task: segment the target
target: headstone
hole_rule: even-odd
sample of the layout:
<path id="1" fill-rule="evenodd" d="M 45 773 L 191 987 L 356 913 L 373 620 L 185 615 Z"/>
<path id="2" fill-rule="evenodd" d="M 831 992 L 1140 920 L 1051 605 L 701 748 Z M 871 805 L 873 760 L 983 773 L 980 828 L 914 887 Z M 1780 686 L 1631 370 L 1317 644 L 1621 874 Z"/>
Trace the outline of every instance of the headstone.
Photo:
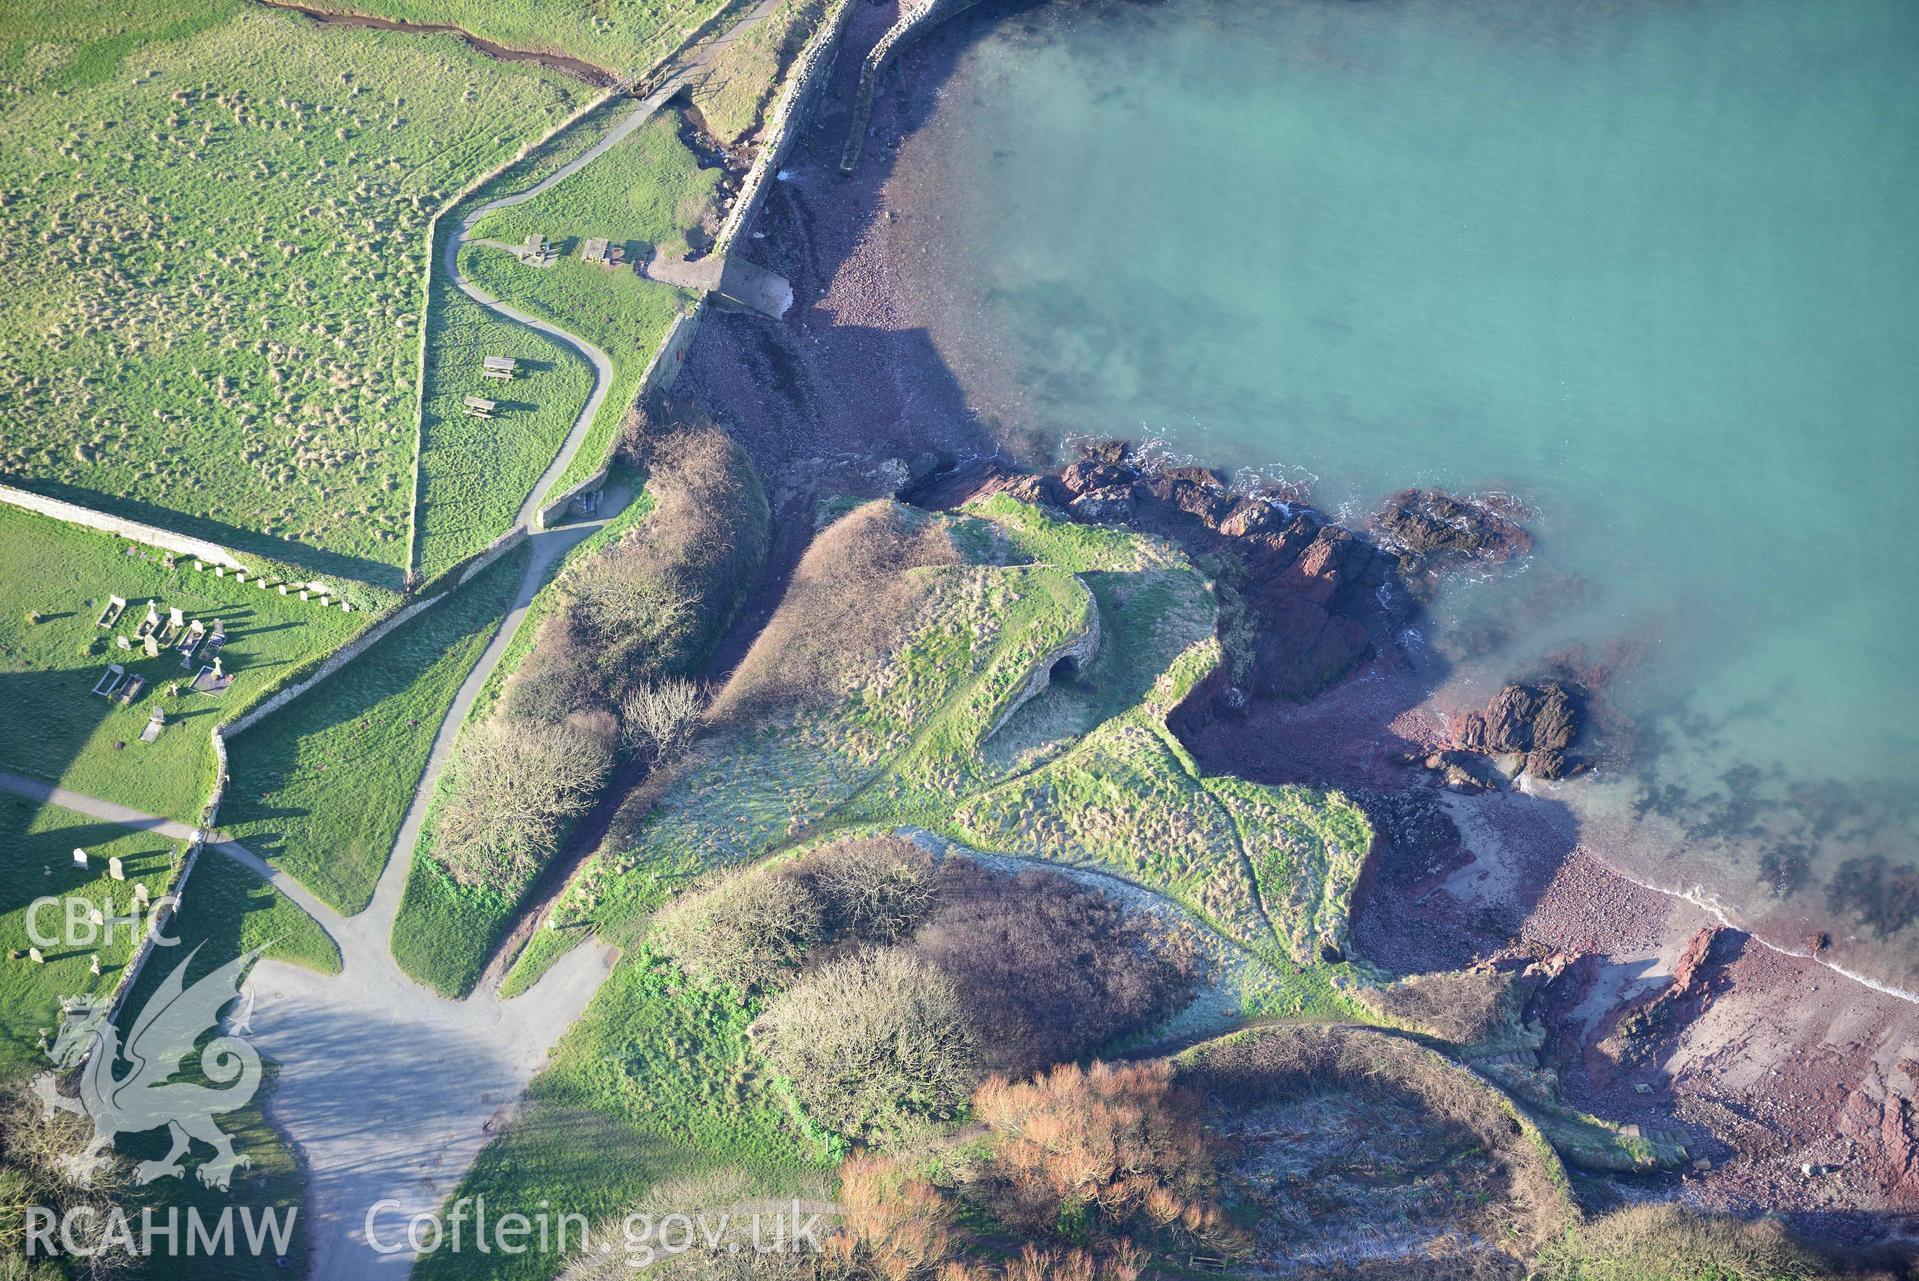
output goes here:
<path id="1" fill-rule="evenodd" d="M 216 654 L 212 666 L 212 672 L 213 676 L 216 681 L 222 678 L 223 674 L 222 667 L 222 658 Z"/>
<path id="2" fill-rule="evenodd" d="M 299 592 L 299 599 L 306 602 L 310 597 L 310 592 L 304 589 Z"/>
<path id="3" fill-rule="evenodd" d="M 37 946 L 28 948 L 28 956 L 31 962 L 35 964 L 44 964 L 45 960 L 44 955 Z"/>
<path id="4" fill-rule="evenodd" d="M 143 640 L 143 653 L 150 658 L 157 658 L 161 652 L 157 639 L 154 635 L 150 634 Z"/>
<path id="5" fill-rule="evenodd" d="M 82 870 L 89 870 L 89 859 L 85 850 L 80 848 L 75 848 L 72 855 L 74 866 Z"/>
<path id="6" fill-rule="evenodd" d="M 150 902 L 150 895 L 145 882 L 139 882 L 134 884 L 133 901 L 140 906 L 147 906 Z"/>
<path id="7" fill-rule="evenodd" d="M 132 650 L 132 644 L 131 639 L 124 635 L 118 635 L 116 639 L 117 648 L 124 650 Z"/>
<path id="8" fill-rule="evenodd" d="M 185 625 L 183 610 L 178 607 L 169 607 L 168 623 L 170 627 L 177 628 Z"/>
<path id="9" fill-rule="evenodd" d="M 342 612 L 352 612 L 352 607 L 350 602 L 343 600 L 340 604 L 340 608 Z"/>
<path id="10" fill-rule="evenodd" d="M 269 586 L 268 579 L 264 576 L 259 576 L 254 579 L 257 588 L 263 590 Z"/>
<path id="11" fill-rule="evenodd" d="M 278 586 L 278 594 L 284 597 L 288 594 L 289 590 L 288 585 L 283 583 Z"/>
<path id="12" fill-rule="evenodd" d="M 197 557 L 194 562 L 194 567 L 196 571 L 204 571 L 206 567 L 205 563 Z"/>
<path id="13" fill-rule="evenodd" d="M 323 608 L 329 608 L 331 604 L 330 598 L 326 595 L 322 595 L 319 600 L 320 606 Z"/>
<path id="14" fill-rule="evenodd" d="M 122 860 L 116 856 L 110 856 L 108 860 L 108 867 L 110 878 L 116 881 L 122 881 L 126 880 Z"/>
<path id="15" fill-rule="evenodd" d="M 224 578 L 226 575 L 226 568 L 223 566 L 215 566 L 215 571 L 216 577 Z"/>
<path id="16" fill-rule="evenodd" d="M 247 581 L 247 573 L 243 570 L 236 570 L 235 573 L 236 582 L 243 584 Z"/>
<path id="17" fill-rule="evenodd" d="M 97 926 L 105 924 L 105 915 L 97 904 L 88 904 L 87 918 L 90 924 Z"/>
<path id="18" fill-rule="evenodd" d="M 91 955 L 90 962 L 90 973 L 95 976 L 101 975 L 101 967 L 98 953 Z"/>

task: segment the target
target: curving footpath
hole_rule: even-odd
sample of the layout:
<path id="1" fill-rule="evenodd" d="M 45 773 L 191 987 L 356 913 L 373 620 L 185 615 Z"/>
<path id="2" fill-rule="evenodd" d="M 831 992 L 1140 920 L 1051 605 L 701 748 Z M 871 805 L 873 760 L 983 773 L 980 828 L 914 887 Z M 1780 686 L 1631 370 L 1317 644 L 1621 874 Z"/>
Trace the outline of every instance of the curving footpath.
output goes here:
<path id="1" fill-rule="evenodd" d="M 588 400 L 548 468 L 539 477 L 516 516 L 515 525 L 531 526 L 549 491 L 573 461 L 607 395 L 613 375 L 611 362 L 605 351 L 548 322 L 520 310 L 477 287 L 463 276 L 456 259 L 473 225 L 486 214 L 533 199 L 590 164 L 648 120 L 685 85 L 692 74 L 690 67 L 669 78 L 590 148 L 526 190 L 485 202 L 466 215 L 446 243 L 440 263 L 450 282 L 475 303 L 571 348 L 587 360 L 595 372 L 594 386 Z"/>

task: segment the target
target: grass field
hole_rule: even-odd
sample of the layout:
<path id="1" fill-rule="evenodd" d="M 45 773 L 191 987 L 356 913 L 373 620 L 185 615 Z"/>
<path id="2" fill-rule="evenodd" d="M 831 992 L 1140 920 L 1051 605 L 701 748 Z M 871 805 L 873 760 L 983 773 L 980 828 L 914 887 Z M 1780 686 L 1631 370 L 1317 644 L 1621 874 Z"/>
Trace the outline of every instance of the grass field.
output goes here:
<path id="1" fill-rule="evenodd" d="M 169 571 L 157 551 L 12 508 L 0 506 L 0 704 L 9 710 L 0 734 L 0 768 L 61 784 L 79 792 L 187 822 L 198 820 L 213 783 L 212 724 L 230 719 L 306 666 L 334 650 L 367 623 L 368 615 L 341 611 L 193 569 L 190 558 Z M 164 649 L 156 659 L 116 647 L 115 636 L 131 638 L 152 600 L 162 615 L 177 605 L 188 620 L 223 621 L 229 639 L 220 657 L 234 684 L 218 695 L 191 693 L 186 685 L 200 668 L 182 670 L 179 653 Z M 111 662 L 147 679 L 142 695 L 125 705 L 89 693 Z M 112 594 L 130 602 L 115 628 L 98 629 L 94 622 Z M 164 709 L 168 725 L 153 744 L 138 741 L 153 707 Z"/>
<path id="2" fill-rule="evenodd" d="M 107 917 L 128 912 L 136 884 L 144 884 L 153 902 L 171 890 L 184 850 L 180 843 L 9 795 L 0 795 L 0 942 L 0 959 L 30 946 L 28 905 L 42 896 L 89 899 Z M 201 854 L 180 913 L 166 930 L 181 943 L 157 952 L 130 998 L 136 1006 L 173 964 L 204 942 L 203 962 L 267 944 L 268 954 L 329 973 L 340 966 L 338 949 L 320 927 L 274 889 L 215 851 Z M 60 996 L 111 994 L 134 950 L 124 925 L 95 945 L 44 948 L 45 965 L 18 958 L 0 960 L 0 1081 L 25 1074 L 45 1065 L 36 1045 L 39 1028 L 55 1028 Z M 65 932 L 64 910 L 44 909 L 36 926 L 55 935 Z M 85 872 L 72 865 L 73 849 L 86 849 L 92 864 Z M 107 859 L 120 857 L 127 880 L 111 880 Z M 90 974 L 90 959 L 97 951 L 103 973 Z"/>
<path id="3" fill-rule="evenodd" d="M 742 31 L 725 35 L 713 60 L 712 73 L 694 86 L 691 95 L 711 137 L 729 147 L 749 135 L 758 125 L 778 85 L 780 74 L 817 28 L 826 8 L 824 0 L 786 0 L 763 19 Z"/>
<path id="4" fill-rule="evenodd" d="M 625 958 L 530 1089 L 526 1109 L 500 1139 L 487 1147 L 454 1196 L 484 1196 L 491 1211 L 533 1213 L 546 1201 L 598 1220 L 617 1216 L 658 1183 L 721 1169 L 743 1172 L 760 1191 L 774 1196 L 827 1166 L 837 1153 L 829 1140 L 800 1120 L 783 1085 L 761 1065 L 745 1034 L 755 1010 L 700 989 L 647 949 Z M 422 1281 L 475 1277 L 544 1279 L 557 1273 L 557 1259 L 531 1252 L 513 1259 L 480 1260 L 471 1253 L 433 1255 L 415 1269 Z"/>
<path id="5" fill-rule="evenodd" d="M 475 553 L 512 527 L 517 511 L 558 450 L 593 390 L 593 370 L 576 351 L 475 304 L 436 271 L 428 323 L 428 351 L 423 399 L 417 570 L 428 581 Z M 478 372 L 483 356 L 511 356 L 520 361 L 520 374 L 507 386 L 482 380 Z M 462 412 L 463 396 L 475 393 L 499 402 L 493 420 L 475 419 Z M 458 221 L 450 215 L 441 225 L 442 244 Z"/>
<path id="6" fill-rule="evenodd" d="M 136 883 L 144 885 L 155 902 L 167 892 L 178 870 L 179 844 L 154 835 L 131 833 L 118 826 L 10 795 L 0 795 L 0 959 L 0 1057 L 0 1082 L 29 1074 L 47 1065 L 37 1046 L 39 1029 L 56 1030 L 61 996 L 108 995 L 117 985 L 134 948 L 124 925 L 97 946 L 45 947 L 43 966 L 11 956 L 30 947 L 28 906 L 42 895 L 89 899 L 106 916 L 127 913 Z M 64 909 L 43 909 L 34 923 L 44 937 L 65 936 Z M 128 878 L 124 884 L 110 879 L 107 858 L 121 858 Z M 86 848 L 92 867 L 85 872 L 72 865 L 73 849 Z M 98 952 L 102 974 L 90 974 L 90 958 Z"/>
<path id="7" fill-rule="evenodd" d="M 638 73 L 677 44 L 682 31 L 696 25 L 721 6 L 717 0 L 603 0 L 591 5 L 560 4 L 542 0 L 357 0 L 327 7 L 412 22 L 455 25 L 479 37 L 513 49 L 565 54 L 621 75 Z"/>
<path id="8" fill-rule="evenodd" d="M 334 574 L 396 586 L 404 575 L 412 482 L 420 290 L 429 217 L 462 185 L 567 116 L 588 89 L 535 65 L 495 63 L 451 38 L 333 27 L 232 0 L 101 8 L 66 1 L 9 11 L 0 21 L 0 127 L 13 142 L 0 155 L 0 261 L 13 285 L 0 300 L 0 372 L 14 410 L 0 459 L 8 480 Z"/>
<path id="9" fill-rule="evenodd" d="M 561 490 L 585 478 L 603 464 L 644 371 L 675 316 L 694 302 L 684 290 L 646 279 L 626 268 L 607 270 L 579 260 L 581 241 L 596 236 L 624 248 L 628 264 L 646 259 L 656 244 L 675 258 L 685 256 L 691 235 L 712 201 L 719 171 L 700 169 L 692 152 L 679 140 L 677 115 L 667 110 L 633 132 L 585 168 L 528 202 L 491 212 L 476 223 L 460 256 L 461 271 L 481 289 L 606 351 L 615 369 L 610 389 L 577 456 L 555 486 Z M 560 259 L 547 269 L 521 265 L 512 254 L 471 241 L 483 238 L 517 246 L 530 234 L 545 235 Z M 613 111 L 592 114 L 570 131 L 594 136 L 628 108 L 620 103 Z M 491 185 L 476 200 L 526 188 L 531 182 L 517 173 Z M 564 135 L 555 139 L 556 155 L 575 145 Z"/>
<path id="10" fill-rule="evenodd" d="M 701 210 L 716 178 L 698 167 L 664 117 L 642 127 L 583 169 L 531 201 L 492 213 L 476 224 L 469 237 L 522 242 L 530 229 L 544 233 L 563 257 L 548 269 L 524 267 L 503 251 L 467 243 L 459 255 L 461 270 L 478 288 L 605 351 L 615 370 L 612 384 L 573 462 L 555 482 L 555 493 L 585 478 L 604 465 L 645 368 L 676 313 L 690 301 L 682 291 L 623 272 L 606 272 L 578 261 L 578 240 L 599 234 L 623 242 L 635 236 L 680 235 L 692 223 L 677 220 L 681 204 L 698 200 Z M 436 271 L 428 316 L 417 570 L 429 580 L 503 534 L 542 472 L 551 463 L 593 389 L 592 369 L 577 352 L 475 304 Z M 595 143 L 632 108 L 629 99 L 604 103 L 475 193 L 441 221 L 435 262 L 463 218 L 463 210 L 527 189 Z M 519 376 L 507 384 L 482 380 L 477 370 L 484 355 L 512 355 L 521 361 Z M 461 408 L 466 394 L 481 394 L 501 404 L 492 421 L 469 418 Z"/>
<path id="11" fill-rule="evenodd" d="M 630 271 L 601 269 L 569 255 L 545 270 L 522 267 L 511 255 L 483 246 L 468 245 L 461 250 L 461 268 L 468 278 L 490 293 L 577 336 L 606 352 L 613 369 L 608 391 L 571 463 L 557 479 L 552 492 L 559 493 L 603 467 L 616 441 L 619 426 L 636 397 L 646 368 L 675 318 L 695 301 L 688 292 L 640 278 Z"/>
<path id="12" fill-rule="evenodd" d="M 362 910 L 370 899 L 425 766 L 431 744 L 453 698 L 510 605 L 529 552 L 516 547 L 459 590 L 386 637 L 322 684 L 229 743 L 231 781 L 222 802 L 221 827 L 235 839 L 288 871 L 328 904 L 348 915 Z"/>

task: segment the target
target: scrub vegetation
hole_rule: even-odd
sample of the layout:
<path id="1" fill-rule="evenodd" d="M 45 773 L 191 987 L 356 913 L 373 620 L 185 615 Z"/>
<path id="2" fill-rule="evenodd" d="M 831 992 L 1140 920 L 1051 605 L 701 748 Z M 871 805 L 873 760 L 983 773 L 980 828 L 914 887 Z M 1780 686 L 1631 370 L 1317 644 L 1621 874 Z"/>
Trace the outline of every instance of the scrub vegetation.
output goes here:
<path id="1" fill-rule="evenodd" d="M 637 793 L 557 908 L 558 938 L 577 939 L 588 924 L 614 937 L 648 908 L 628 898 L 629 873 L 652 864 L 681 869 L 739 864 L 839 825 L 924 827 L 975 848 L 1101 868 L 1167 896 L 1259 959 L 1271 978 L 1259 1000 L 1274 1012 L 1351 1012 L 1330 982 L 1341 970 L 1346 898 L 1370 837 L 1362 816 L 1338 795 L 1205 777 L 1165 725 L 1165 717 L 1218 659 L 1206 583 L 1175 551 L 1144 537 L 1069 525 L 1011 500 L 995 500 L 958 520 L 880 502 L 851 512 L 821 534 L 796 571 L 777 613 L 712 706 L 706 732 L 671 777 Z M 521 967 L 551 962 L 551 946 Z"/>
<path id="2" fill-rule="evenodd" d="M 205 571 L 183 556 L 169 569 L 164 552 L 9 507 L 0 508 L 0 704 L 9 709 L 0 728 L 0 768 L 189 824 L 199 819 L 215 780 L 210 730 L 309 670 L 366 624 L 368 617 Z M 176 647 L 147 658 L 136 636 L 151 603 L 165 627 L 171 607 L 180 609 L 188 627 L 198 619 L 209 635 L 218 620 L 228 638 L 218 656 L 232 684 L 219 693 L 194 692 L 190 685 L 205 664 L 199 652 L 185 667 Z M 111 698 L 93 693 L 111 665 L 122 666 L 126 678 Z M 95 625 L 116 595 L 128 603 L 110 627 Z M 153 742 L 140 741 L 156 709 L 166 720 Z M 138 693 L 123 701 L 134 677 L 142 681 Z"/>
<path id="3" fill-rule="evenodd" d="M 0 370 L 14 408 L 0 469 L 14 482 L 336 575 L 398 587 L 405 569 L 411 503 L 420 290 L 429 218 L 466 182 L 535 138 L 575 108 L 584 87 L 532 64 L 499 64 L 455 41 L 316 23 L 237 0 L 201 0 L 192 4 L 115 6 L 112 15 L 68 2 L 17 9 L 0 28 L 0 124 L 13 141 L 0 160 L 0 245 L 11 286 L 0 303 Z"/>
<path id="4" fill-rule="evenodd" d="M 394 934 L 394 953 L 409 973 L 451 995 L 471 990 L 525 895 L 611 770 L 638 752 L 658 753 L 636 716 L 646 696 L 695 674 L 742 600 L 765 553 L 767 507 L 757 479 L 736 445 L 711 426 L 679 426 L 649 435 L 636 417 L 632 439 L 635 461 L 645 464 L 650 502 L 641 517 L 575 547 L 561 573 L 539 595 L 508 656 L 470 714 L 454 760 L 435 798 Z"/>

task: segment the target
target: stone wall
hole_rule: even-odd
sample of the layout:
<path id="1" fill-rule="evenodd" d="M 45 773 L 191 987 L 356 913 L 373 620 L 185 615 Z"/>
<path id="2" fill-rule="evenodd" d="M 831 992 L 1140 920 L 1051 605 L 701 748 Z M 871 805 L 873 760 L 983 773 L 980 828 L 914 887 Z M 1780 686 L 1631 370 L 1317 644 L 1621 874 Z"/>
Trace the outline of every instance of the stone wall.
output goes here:
<path id="1" fill-rule="evenodd" d="M 848 133 L 842 152 L 841 171 L 850 174 L 855 170 L 863 150 L 879 78 L 893 57 L 912 39 L 932 26 L 974 6 L 980 0 L 910 0 L 902 6 L 901 18 L 875 44 L 864 61 Z"/>
<path id="2" fill-rule="evenodd" d="M 738 240 L 749 233 L 782 164 L 791 151 L 807 113 L 830 80 L 835 53 L 855 5 L 865 0 L 835 0 L 819 27 L 802 50 L 766 120 L 765 138 L 716 239 L 714 254 L 730 253 Z"/>
<path id="3" fill-rule="evenodd" d="M 174 533 L 157 527 L 10 486 L 0 485 L 0 501 L 65 522 L 80 525 L 116 535 L 137 542 L 233 569 L 244 568 L 231 550 L 212 542 Z"/>
<path id="4" fill-rule="evenodd" d="M 359 636 L 329 656 L 308 676 L 281 689 L 223 727 L 226 734 L 237 735 L 279 709 L 337 671 L 394 630 L 443 598 L 444 593 L 412 603 L 394 611 L 362 632 Z"/>

